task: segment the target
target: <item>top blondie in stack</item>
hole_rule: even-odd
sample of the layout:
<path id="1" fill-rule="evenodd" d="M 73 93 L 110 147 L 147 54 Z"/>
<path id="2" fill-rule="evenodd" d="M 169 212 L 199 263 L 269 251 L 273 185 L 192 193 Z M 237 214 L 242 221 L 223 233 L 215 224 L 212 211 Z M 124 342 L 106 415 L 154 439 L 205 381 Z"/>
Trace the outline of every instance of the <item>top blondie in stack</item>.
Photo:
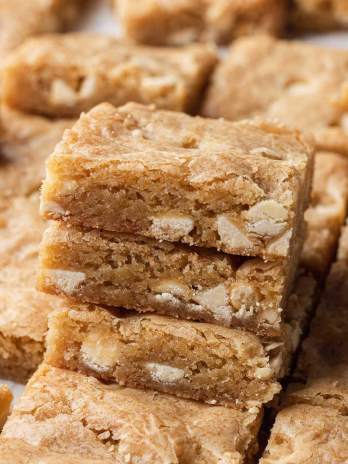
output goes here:
<path id="1" fill-rule="evenodd" d="M 44 234 L 39 281 L 41 290 L 62 295 L 87 305 L 58 314 L 47 345 L 57 344 L 62 358 L 55 361 L 57 366 L 78 369 L 104 379 L 135 387 L 148 388 L 206 402 L 252 409 L 270 401 L 280 389 L 277 379 L 285 373 L 293 346 L 287 308 L 289 294 L 292 289 L 304 237 L 304 214 L 309 202 L 313 163 L 311 144 L 300 133 L 272 123 L 254 121 L 232 122 L 206 119 L 130 103 L 118 108 L 103 103 L 82 116 L 73 128 L 67 131 L 48 161 L 47 174 L 42 193 L 42 213 L 45 218 L 55 220 Z M 121 309 L 106 311 L 95 304 Z"/>

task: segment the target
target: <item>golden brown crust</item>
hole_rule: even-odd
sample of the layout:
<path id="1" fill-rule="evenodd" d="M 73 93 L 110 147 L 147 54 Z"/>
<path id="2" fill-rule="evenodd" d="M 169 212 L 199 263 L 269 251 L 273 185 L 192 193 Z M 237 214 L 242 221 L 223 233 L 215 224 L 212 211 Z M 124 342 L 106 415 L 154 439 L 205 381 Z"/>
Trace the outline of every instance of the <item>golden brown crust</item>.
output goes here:
<path id="1" fill-rule="evenodd" d="M 239 36 L 263 32 L 277 35 L 283 32 L 285 20 L 286 2 L 282 0 L 174 0 L 163 2 L 159 0 L 143 0 L 140 4 L 135 0 L 114 0 L 116 10 L 120 19 L 124 36 L 134 42 L 163 45 L 179 45 L 196 41 L 214 41 L 221 44 L 229 43 L 233 39 Z"/>
<path id="2" fill-rule="evenodd" d="M 223 460 L 227 462 L 242 462 L 255 451 L 256 439 L 260 417 L 257 413 L 244 413 L 231 409 L 182 400 L 166 395 L 125 388 L 115 385 L 111 386 L 102 384 L 93 378 L 43 365 L 30 381 L 24 394 L 16 405 L 12 414 L 4 429 L 0 443 L 11 443 L 11 440 L 21 440 L 28 446 L 30 453 L 58 453 L 92 459 L 115 463 L 132 462 L 160 464 L 164 462 L 189 462 L 193 464 L 217 464 Z"/>
<path id="3" fill-rule="evenodd" d="M 172 110 L 192 112 L 197 110 L 197 105 L 217 58 L 213 46 L 197 44 L 180 48 L 161 48 L 134 46 L 122 43 L 111 37 L 88 33 L 71 33 L 42 36 L 28 41 L 16 50 L 8 60 L 3 73 L 3 101 L 9 106 L 23 111 L 55 117 L 78 117 L 82 111 L 87 111 L 97 104 L 103 102 L 109 102 L 117 106 L 133 101 L 146 104 L 154 104 L 158 107 Z"/>
<path id="4" fill-rule="evenodd" d="M 215 73 L 202 110 L 203 115 L 210 117 L 224 117 L 232 120 L 255 116 L 275 118 L 290 126 L 298 128 L 312 134 L 319 149 L 348 153 L 347 106 L 347 88 L 348 52 L 344 50 L 334 50 L 300 42 L 275 40 L 269 37 L 244 38 L 234 43 L 227 57 L 218 67 Z"/>
<path id="5" fill-rule="evenodd" d="M 247 121 L 236 123 L 191 117 L 182 113 L 160 111 L 133 103 L 117 109 L 108 104 L 100 105 L 82 117 L 72 130 L 67 132 L 48 162 L 48 176 L 43 188 L 42 210 L 47 218 L 60 219 L 87 227 L 149 236 L 160 240 L 179 241 L 193 245 L 217 248 L 231 254 L 276 258 L 292 256 L 295 262 L 297 257 L 294 247 L 295 235 L 298 242 L 302 227 L 303 211 L 307 207 L 312 170 L 312 145 L 297 132 L 290 131 L 283 126 L 260 122 Z M 84 200 L 88 194 L 88 206 Z"/>
<path id="6" fill-rule="evenodd" d="M 301 404 L 290 406 L 284 409 L 278 414 L 272 430 L 271 437 L 260 464 L 283 464 L 287 463 L 316 464 L 345 464 L 348 460 L 348 419 L 346 415 L 342 416 L 337 414 L 337 412 L 328 408 Z"/>

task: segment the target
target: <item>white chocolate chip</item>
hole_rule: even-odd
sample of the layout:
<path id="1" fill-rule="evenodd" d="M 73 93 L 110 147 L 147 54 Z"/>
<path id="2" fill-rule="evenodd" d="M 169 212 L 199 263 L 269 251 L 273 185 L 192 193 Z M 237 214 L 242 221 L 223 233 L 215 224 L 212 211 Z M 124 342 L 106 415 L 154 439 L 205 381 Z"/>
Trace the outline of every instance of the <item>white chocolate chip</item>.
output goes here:
<path id="1" fill-rule="evenodd" d="M 219 284 L 218 286 L 208 289 L 198 293 L 194 296 L 193 300 L 197 302 L 203 309 L 206 308 L 214 315 L 215 319 L 225 324 L 225 325 L 229 325 L 231 321 L 231 311 L 228 304 L 228 296 L 224 284 Z"/>
<path id="2" fill-rule="evenodd" d="M 77 95 L 73 89 L 62 79 L 55 79 L 53 82 L 51 87 L 50 98 L 51 103 L 60 105 L 61 104 L 69 106 L 73 106 L 76 103 Z"/>
<path id="3" fill-rule="evenodd" d="M 273 373 L 271 368 L 269 367 L 263 367 L 261 368 L 257 368 L 255 372 L 255 374 L 256 378 L 264 380 L 269 379 L 272 375 Z"/>
<path id="4" fill-rule="evenodd" d="M 180 215 L 174 214 L 166 214 L 158 216 L 152 218 L 151 232 L 155 235 L 156 238 L 167 240 L 180 240 L 184 236 L 188 235 L 192 231 L 194 227 L 194 223 L 193 219 L 189 216 Z"/>
<path id="5" fill-rule="evenodd" d="M 152 76 L 144 77 L 141 82 L 141 87 L 147 92 L 158 94 L 164 91 L 164 90 L 168 90 L 176 86 L 177 82 L 175 77 L 172 75 L 164 75 L 160 76 Z"/>
<path id="6" fill-rule="evenodd" d="M 82 359 L 85 365 L 90 368 L 99 372 L 104 372 L 110 370 L 117 362 L 119 358 L 119 353 L 116 345 L 112 339 L 106 335 L 100 330 L 96 330 L 96 331 L 88 333 L 81 346 L 80 350 Z"/>
<path id="7" fill-rule="evenodd" d="M 242 283 L 237 283 L 233 285 L 230 291 L 230 302 L 234 308 L 239 309 L 244 305 L 250 305 L 256 302 L 256 298 L 254 289 L 249 285 Z"/>
<path id="8" fill-rule="evenodd" d="M 175 382 L 184 378 L 185 372 L 183 369 L 176 368 L 168 365 L 157 363 L 153 363 L 149 362 L 144 365 L 150 372 L 152 378 L 156 381 L 166 383 L 171 383 Z"/>
<path id="9" fill-rule="evenodd" d="M 259 235 L 275 236 L 281 233 L 287 225 L 286 220 L 288 216 L 287 210 L 279 203 L 272 199 L 264 200 L 256 204 L 248 210 L 245 214 L 246 219 L 249 221 L 248 230 Z"/>
<path id="10" fill-rule="evenodd" d="M 47 270 L 48 280 L 49 278 L 49 284 L 52 283 L 55 285 L 67 295 L 73 294 L 80 284 L 84 281 L 86 277 L 85 273 L 72 271 L 55 269 Z"/>
<path id="11" fill-rule="evenodd" d="M 187 295 L 188 291 L 187 287 L 183 285 L 183 284 L 176 280 L 170 279 L 163 279 L 158 282 L 153 286 L 153 290 L 158 293 L 167 293 L 171 294 L 175 296 L 184 297 Z"/>
<path id="12" fill-rule="evenodd" d="M 97 86 L 97 79 L 95 75 L 90 75 L 85 78 L 82 84 L 79 92 L 79 96 L 82 98 L 89 98 L 95 94 Z"/>
<path id="13" fill-rule="evenodd" d="M 290 244 L 291 232 L 291 230 L 288 230 L 281 236 L 276 240 L 271 243 L 267 246 L 267 252 L 278 256 L 287 256 Z"/>
<path id="14" fill-rule="evenodd" d="M 217 227 L 218 233 L 222 243 L 226 245 L 231 248 L 251 248 L 253 244 L 238 228 L 226 215 L 220 215 L 217 219 Z"/>

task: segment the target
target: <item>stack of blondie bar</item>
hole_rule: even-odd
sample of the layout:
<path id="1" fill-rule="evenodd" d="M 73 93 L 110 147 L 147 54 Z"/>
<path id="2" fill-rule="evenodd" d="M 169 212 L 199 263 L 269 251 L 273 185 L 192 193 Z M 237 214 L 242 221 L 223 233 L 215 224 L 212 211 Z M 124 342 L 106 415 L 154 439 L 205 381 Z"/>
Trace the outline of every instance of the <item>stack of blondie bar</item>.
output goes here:
<path id="1" fill-rule="evenodd" d="M 288 302 L 296 275 L 304 237 L 304 212 L 309 204 L 313 165 L 312 146 L 300 133 L 269 122 L 246 121 L 235 123 L 191 117 L 185 114 L 156 110 L 151 107 L 131 103 L 117 109 L 106 103 L 83 115 L 71 130 L 67 131 L 49 159 L 42 196 L 42 214 L 53 221 L 43 236 L 39 289 L 67 297 L 73 301 L 68 310 L 58 312 L 52 319 L 46 359 L 55 367 L 76 370 L 91 374 L 102 380 L 132 387 L 155 390 L 209 403 L 254 410 L 271 401 L 280 388 L 278 380 L 286 372 L 294 345 L 290 312 Z"/>

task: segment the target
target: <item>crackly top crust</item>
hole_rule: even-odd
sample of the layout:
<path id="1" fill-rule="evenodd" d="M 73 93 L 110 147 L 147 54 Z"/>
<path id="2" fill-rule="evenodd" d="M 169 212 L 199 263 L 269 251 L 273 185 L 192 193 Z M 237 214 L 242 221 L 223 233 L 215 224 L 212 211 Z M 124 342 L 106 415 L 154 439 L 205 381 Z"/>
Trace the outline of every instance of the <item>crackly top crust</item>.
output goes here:
<path id="1" fill-rule="evenodd" d="M 25 0 L 0 0 L 1 35 L 0 38 L 0 58 L 24 41 L 28 37 L 40 33 L 64 29 L 63 28 L 76 18 L 78 10 L 78 5 L 82 0 L 31 0 L 28 2 Z"/>
<path id="2" fill-rule="evenodd" d="M 336 411 L 328 408 L 300 404 L 291 406 L 284 409 L 278 414 L 272 430 L 271 437 L 266 450 L 260 462 L 262 464 L 298 463 L 305 464 L 345 464 L 348 460 L 348 420 L 347 416 L 338 415 Z"/>
<path id="3" fill-rule="evenodd" d="M 332 407 L 346 414 L 348 410 L 348 299 L 348 268 L 346 262 L 336 262 L 332 268 L 316 315 L 312 323 L 309 336 L 304 342 L 294 378 L 303 383 L 293 385 L 289 390 L 287 403 L 300 402 Z"/>
<path id="4" fill-rule="evenodd" d="M 285 12 L 285 1 L 278 0 L 191 0 L 163 2 L 156 0 L 143 0 L 140 4 L 134 0 L 113 0 L 120 19 L 124 34 L 127 38 L 140 43 L 180 45 L 198 40 L 213 41 L 220 43 L 227 43 L 237 36 L 262 32 L 268 32 L 272 34 L 279 34 L 284 26 Z M 153 22 L 157 24 L 153 28 Z"/>
<path id="5" fill-rule="evenodd" d="M 309 44 L 277 40 L 266 37 L 241 39 L 232 46 L 229 54 L 217 69 L 202 111 L 206 117 L 223 117 L 233 120 L 258 115 L 271 118 L 276 118 L 285 123 L 313 133 L 319 148 L 348 153 L 347 111 L 348 107 L 347 88 L 348 52 L 343 50 L 334 50 L 330 48 L 322 48 Z"/>
<path id="6" fill-rule="evenodd" d="M 140 463 L 157 463 L 182 461 L 202 464 L 208 463 L 217 463 L 221 461 L 242 463 L 256 435 L 258 426 L 258 418 L 256 414 L 244 414 L 232 409 L 205 405 L 195 402 L 180 400 L 175 397 L 121 387 L 117 385 L 104 385 L 93 378 L 43 365 L 30 381 L 24 394 L 17 404 L 3 432 L 2 439 L 20 439 L 27 443 L 40 449 L 98 459 L 111 459 L 116 462 L 136 461 Z"/>
<path id="7" fill-rule="evenodd" d="M 160 48 L 136 46 L 122 43 L 114 38 L 92 33 L 64 34 L 47 35 L 29 40 L 16 50 L 7 61 L 3 75 L 3 101 L 9 106 L 33 113 L 45 114 L 54 117 L 61 116 L 76 117 L 83 111 L 87 111 L 97 104 L 103 102 L 109 102 L 117 106 L 133 101 L 148 104 L 155 104 L 160 108 L 190 112 L 196 110 L 197 102 L 210 73 L 216 62 L 216 54 L 213 46 L 196 44 L 179 48 Z"/>
<path id="8" fill-rule="evenodd" d="M 348 162 L 347 158 L 338 154 L 326 152 L 317 152 L 315 158 L 314 175 L 310 206 L 305 213 L 305 218 L 307 222 L 307 234 L 302 251 L 301 260 L 302 265 L 315 274 L 317 278 L 322 278 L 325 274 L 334 256 L 341 227 L 347 214 L 348 198 Z"/>
<path id="9" fill-rule="evenodd" d="M 35 191 L 40 187 L 44 174 L 45 160 L 61 138 L 65 129 L 69 127 L 73 124 L 74 120 L 65 119 L 55 120 L 49 120 L 38 116 L 28 115 L 2 106 L 1 111 L 0 154 L 0 203 L 5 199 L 11 198 L 15 196 L 28 195 Z"/>
<path id="10" fill-rule="evenodd" d="M 175 205 L 178 211 L 195 215 L 194 220 L 199 223 L 204 212 L 212 225 L 210 232 L 212 238 L 202 239 L 202 230 L 196 229 L 197 238 L 188 235 L 192 229 L 181 239 L 187 243 L 216 247 L 217 243 L 225 252 L 258 256 L 264 254 L 287 256 L 289 243 L 280 251 L 275 247 L 264 250 L 275 237 L 274 230 L 261 232 L 262 240 L 250 230 L 255 226 L 251 224 L 247 233 L 248 214 L 263 229 L 264 217 L 276 212 L 258 212 L 258 208 L 268 207 L 269 201 L 287 217 L 279 234 L 292 236 L 302 221 L 296 216 L 308 203 L 307 193 L 312 166 L 312 146 L 300 133 L 272 123 L 244 121 L 237 123 L 191 117 L 181 113 L 158 111 L 151 107 L 131 103 L 117 109 L 108 104 L 100 105 L 81 117 L 72 130 L 67 132 L 49 160 L 47 177 L 43 191 L 43 212 L 47 212 L 47 217 L 52 217 L 56 214 L 66 214 L 76 220 L 80 219 L 70 212 L 50 210 L 51 206 L 69 197 L 74 189 L 81 191 L 85 188 L 101 193 L 108 185 L 108 192 L 131 189 L 139 190 L 139 194 L 134 201 L 143 201 L 144 195 L 154 196 L 156 201 L 147 202 L 144 223 L 134 226 L 134 217 L 126 216 L 130 228 L 150 228 L 150 215 L 167 213 L 175 207 L 167 203 L 177 196 L 181 197 L 180 204 Z M 217 227 L 215 214 L 232 214 L 242 226 L 243 246 L 228 245 L 224 239 L 219 239 L 213 229 Z M 167 185 L 159 201 L 159 187 L 163 181 Z M 104 225 L 101 220 L 99 228 L 115 230 L 115 225 Z M 157 231 L 141 230 L 135 232 L 151 236 Z M 221 220 L 221 236 L 223 229 L 224 216 Z M 245 240 L 244 234 L 250 234 L 250 240 Z M 66 209 L 73 211 L 74 207 L 70 204 Z M 120 212 L 123 221 L 126 211 Z M 75 205 L 78 209 L 81 205 L 76 200 Z"/>

